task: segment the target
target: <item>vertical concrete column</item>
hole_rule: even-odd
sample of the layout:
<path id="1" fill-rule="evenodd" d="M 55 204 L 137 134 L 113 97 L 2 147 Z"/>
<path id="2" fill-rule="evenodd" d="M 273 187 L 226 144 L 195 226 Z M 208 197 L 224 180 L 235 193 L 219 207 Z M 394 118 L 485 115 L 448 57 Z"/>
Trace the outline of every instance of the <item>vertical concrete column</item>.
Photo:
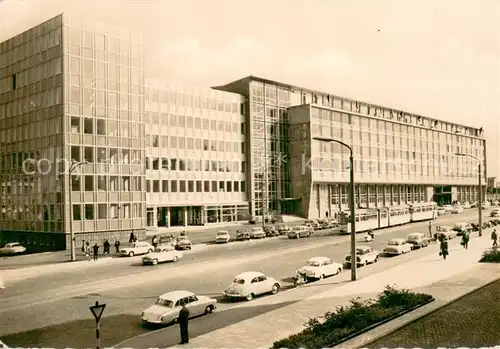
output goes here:
<path id="1" fill-rule="evenodd" d="M 158 227 L 158 219 L 157 215 L 158 207 L 155 206 L 153 209 L 153 222 L 152 226 L 154 227 Z"/>
<path id="2" fill-rule="evenodd" d="M 187 227 L 188 210 L 188 208 L 187 207 L 183 207 L 183 219 L 184 227 Z"/>
<path id="3" fill-rule="evenodd" d="M 171 225 L 171 209 L 172 208 L 168 207 L 166 209 L 166 216 L 167 214 L 166 221 L 166 227 L 170 227 Z"/>

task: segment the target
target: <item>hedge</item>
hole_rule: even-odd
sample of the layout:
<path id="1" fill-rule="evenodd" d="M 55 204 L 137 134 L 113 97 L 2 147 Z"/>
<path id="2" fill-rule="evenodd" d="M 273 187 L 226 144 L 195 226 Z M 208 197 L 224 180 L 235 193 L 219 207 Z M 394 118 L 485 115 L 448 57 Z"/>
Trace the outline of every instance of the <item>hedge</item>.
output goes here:
<path id="1" fill-rule="evenodd" d="M 500 251 L 498 248 L 494 247 L 494 248 L 486 250 L 483 254 L 482 257 L 479 262 L 490 263 L 500 263 Z"/>
<path id="2" fill-rule="evenodd" d="M 406 289 L 399 289 L 394 286 L 386 286 L 384 291 L 377 298 L 363 300 L 359 298 L 352 299 L 348 305 L 339 307 L 333 312 L 328 312 L 322 317 L 310 319 L 305 325 L 306 328 L 301 332 L 276 342 L 273 344 L 272 349 L 286 348 L 289 349 L 299 348 L 310 349 L 320 349 L 334 346 L 343 340 L 367 328 L 397 315 L 404 311 L 427 302 L 433 298 L 431 295 L 412 292 Z"/>

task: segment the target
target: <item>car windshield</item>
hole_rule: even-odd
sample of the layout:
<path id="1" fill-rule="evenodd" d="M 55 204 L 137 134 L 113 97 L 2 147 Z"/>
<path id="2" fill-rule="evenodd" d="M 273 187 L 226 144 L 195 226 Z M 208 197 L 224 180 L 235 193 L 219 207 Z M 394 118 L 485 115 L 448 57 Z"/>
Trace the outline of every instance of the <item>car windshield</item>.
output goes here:
<path id="1" fill-rule="evenodd" d="M 308 261 L 307 265 L 310 266 L 314 267 L 318 267 L 321 266 L 321 263 L 317 261 Z"/>
<path id="2" fill-rule="evenodd" d="M 408 238 L 408 240 L 418 240 L 420 237 L 421 236 L 415 235 L 410 235 Z"/>
<path id="3" fill-rule="evenodd" d="M 225 232 L 220 232 L 216 234 L 218 235 L 223 236 L 228 234 Z"/>
<path id="4" fill-rule="evenodd" d="M 187 239 L 188 238 L 184 236 L 181 236 L 177 239 L 180 241 L 186 241 Z"/>
<path id="5" fill-rule="evenodd" d="M 392 241 L 389 241 L 388 245 L 400 245 L 400 241 L 394 240 L 390 240 Z"/>
<path id="6" fill-rule="evenodd" d="M 164 306 L 165 307 L 172 308 L 174 303 L 170 300 L 159 298 L 156 303 L 156 305 Z"/>
<path id="7" fill-rule="evenodd" d="M 239 284 L 241 285 L 245 284 L 245 280 L 240 278 L 235 278 L 233 281 L 234 284 Z"/>
<path id="8" fill-rule="evenodd" d="M 367 250 L 363 249 L 356 249 L 356 254 L 362 255 L 367 253 Z"/>

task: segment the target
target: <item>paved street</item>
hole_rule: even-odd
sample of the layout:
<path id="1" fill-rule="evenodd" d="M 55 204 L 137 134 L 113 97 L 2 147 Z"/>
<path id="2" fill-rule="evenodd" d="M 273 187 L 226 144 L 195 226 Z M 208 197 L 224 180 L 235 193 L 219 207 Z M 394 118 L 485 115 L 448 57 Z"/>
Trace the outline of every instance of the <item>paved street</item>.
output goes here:
<path id="1" fill-rule="evenodd" d="M 19 282 L 5 290 L 0 318 L 1 328 L 0 336 L 57 324 L 85 319 L 92 319 L 88 306 L 96 300 L 107 304 L 105 319 L 130 314 L 136 316 L 137 321 L 128 320 L 119 326 L 119 334 L 109 334 L 115 342 L 105 343 L 111 345 L 125 339 L 130 335 L 142 333 L 146 329 L 138 328 L 140 311 L 153 303 L 159 294 L 176 289 L 187 289 L 197 293 L 214 296 L 218 296 L 236 274 L 243 271 L 258 270 L 283 281 L 285 287 L 296 270 L 309 258 L 322 255 L 329 256 L 340 263 L 349 249 L 349 236 L 330 236 L 296 240 L 280 238 L 252 242 L 236 243 L 190 254 L 176 264 L 166 264 L 153 267 L 138 266 L 137 259 L 114 265 L 103 265 L 98 269 L 68 271 L 64 273 L 41 277 Z M 259 307 L 238 316 L 228 310 L 236 304 L 221 303 L 219 313 L 209 325 L 202 325 L 206 320 L 201 320 L 196 331 L 202 332 L 210 330 L 210 326 L 222 327 L 227 325 L 230 318 L 250 317 L 261 312 L 267 312 L 271 308 Z M 389 238 L 408 236 L 409 232 L 427 231 L 427 222 L 382 230 L 376 233 L 376 240 L 367 244 L 381 250 Z M 474 220 L 475 212 L 470 211 L 459 216 L 443 216 L 438 219 L 438 224 L 451 224 L 455 221 Z M 55 337 L 48 334 L 49 342 L 40 342 L 40 335 L 32 335 L 34 343 L 27 343 L 24 338 L 18 337 L 23 342 L 16 342 L 16 337 L 10 337 L 12 341 L 11 345 L 56 346 L 49 341 Z M 412 253 L 402 257 L 383 259 L 374 268 L 386 268 L 403 260 L 413 258 L 420 253 Z M 71 343 L 73 347 L 88 346 L 92 343 Z M 360 233 L 359 240 L 364 238 Z M 437 248 L 431 245 L 430 249 Z"/>

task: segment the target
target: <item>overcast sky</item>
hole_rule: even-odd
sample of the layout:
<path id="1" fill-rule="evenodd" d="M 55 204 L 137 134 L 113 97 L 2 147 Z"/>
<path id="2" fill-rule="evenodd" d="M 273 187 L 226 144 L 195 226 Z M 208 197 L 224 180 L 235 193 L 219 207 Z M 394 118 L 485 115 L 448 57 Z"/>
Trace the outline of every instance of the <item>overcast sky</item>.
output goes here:
<path id="1" fill-rule="evenodd" d="M 225 83 L 249 75 L 255 75 L 428 116 L 484 128 L 487 134 L 488 176 L 500 175 L 500 28 L 500 1 L 365 1 L 250 1 L 75 1 L 44 0 L 40 1 L 0 0 L 0 42 L 52 16 L 67 11 L 142 30 L 146 40 L 147 75 L 182 83 L 211 86 Z"/>

